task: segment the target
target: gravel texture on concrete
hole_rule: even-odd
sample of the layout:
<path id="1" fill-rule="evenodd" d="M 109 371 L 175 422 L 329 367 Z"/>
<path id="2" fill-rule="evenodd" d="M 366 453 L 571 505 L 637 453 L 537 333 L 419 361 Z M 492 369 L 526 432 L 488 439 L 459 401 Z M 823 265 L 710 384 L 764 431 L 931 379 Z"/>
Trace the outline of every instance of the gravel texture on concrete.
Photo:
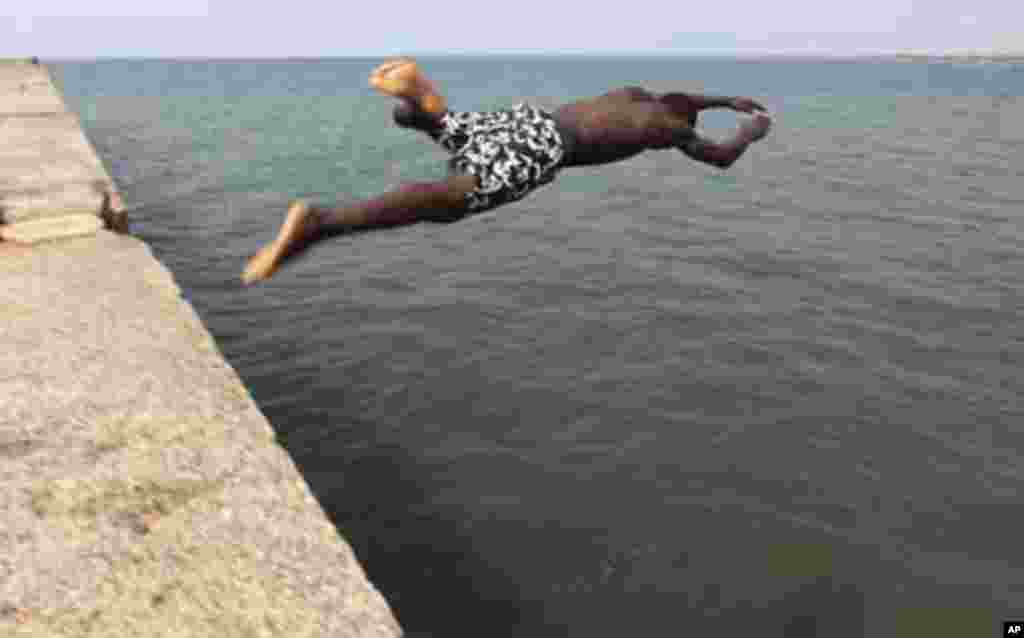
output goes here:
<path id="1" fill-rule="evenodd" d="M 14 225 L 26 221 L 86 214 L 102 217 L 109 227 L 125 231 L 127 222 L 116 187 L 83 131 L 76 113 L 68 110 L 46 65 L 0 60 L 0 224 Z"/>
<path id="2" fill-rule="evenodd" d="M 348 544 L 340 537 L 253 400 L 169 274 L 140 239 L 96 228 L 92 235 L 33 244 L 0 241 L 0 636 L 43 638 L 192 637 L 396 637 L 402 633 L 385 600 L 367 579 Z M 66 113 L 44 66 L 0 61 L 0 218 L 0 224 L 29 220 L 34 233 L 45 223 L 66 230 L 59 215 L 86 212 L 110 222 L 116 190 L 73 115 Z"/>
<path id="3" fill-rule="evenodd" d="M 97 235 L 27 247 L 0 242 L 0 486 L 0 635 L 35 637 L 197 636 L 397 636 L 402 633 L 382 596 L 370 585 L 352 551 L 329 521 L 266 420 L 171 277 L 141 240 L 102 230 Z"/>

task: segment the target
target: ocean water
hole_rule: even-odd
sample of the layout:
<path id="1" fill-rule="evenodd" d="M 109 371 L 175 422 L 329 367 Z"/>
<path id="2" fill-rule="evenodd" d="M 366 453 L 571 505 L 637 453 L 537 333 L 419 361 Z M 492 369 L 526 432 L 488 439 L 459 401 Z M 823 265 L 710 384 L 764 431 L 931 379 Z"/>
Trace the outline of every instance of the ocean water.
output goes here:
<path id="1" fill-rule="evenodd" d="M 339 203 L 443 172 L 444 154 L 424 137 L 392 126 L 389 101 L 371 93 L 365 78 L 378 59 L 66 62 L 56 65 L 58 80 L 132 208 L 133 229 L 170 268 L 271 421 L 318 497 L 412 637 L 686 635 L 831 636 L 995 636 L 999 619 L 1024 616 L 1024 462 L 1024 68 L 1004 65 L 703 59 L 423 58 L 455 108 L 497 108 L 525 99 L 547 106 L 625 85 L 755 96 L 775 112 L 775 130 L 726 173 L 698 165 L 675 152 L 652 153 L 621 164 L 571 170 L 527 200 L 451 226 L 425 225 L 333 238 L 262 286 L 242 289 L 237 280 L 248 256 L 274 235 L 291 197 Z M 732 113 L 715 112 L 701 120 L 709 136 L 725 137 L 736 124 Z"/>

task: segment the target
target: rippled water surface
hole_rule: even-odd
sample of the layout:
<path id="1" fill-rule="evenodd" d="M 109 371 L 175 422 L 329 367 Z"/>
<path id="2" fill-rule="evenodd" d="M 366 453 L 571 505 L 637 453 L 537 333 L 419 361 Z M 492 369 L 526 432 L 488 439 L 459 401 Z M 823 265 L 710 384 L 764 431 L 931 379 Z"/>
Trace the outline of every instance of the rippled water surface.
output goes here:
<path id="1" fill-rule="evenodd" d="M 761 97 L 777 115 L 773 134 L 724 174 L 668 151 L 601 168 L 566 171 L 555 183 L 518 204 L 451 226 L 428 225 L 334 238 L 262 286 L 242 290 L 237 281 L 246 258 L 274 234 L 291 197 L 330 202 L 367 196 L 406 180 L 442 175 L 444 154 L 426 139 L 390 125 L 389 103 L 366 88 L 365 76 L 380 60 L 248 61 L 109 61 L 58 65 L 63 88 L 132 207 L 134 230 L 168 264 L 265 411 L 312 487 L 412 636 L 522 636 L 725 635 L 881 637 L 933 623 L 958 635 L 983 636 L 1002 616 L 1024 616 L 1024 557 L 1021 544 L 1024 354 L 1024 68 L 981 65 L 642 59 L 451 58 L 422 61 L 458 108 L 497 107 L 526 98 L 545 107 L 626 84 Z M 735 122 L 729 113 L 711 113 L 704 124 L 711 136 L 727 136 Z"/>

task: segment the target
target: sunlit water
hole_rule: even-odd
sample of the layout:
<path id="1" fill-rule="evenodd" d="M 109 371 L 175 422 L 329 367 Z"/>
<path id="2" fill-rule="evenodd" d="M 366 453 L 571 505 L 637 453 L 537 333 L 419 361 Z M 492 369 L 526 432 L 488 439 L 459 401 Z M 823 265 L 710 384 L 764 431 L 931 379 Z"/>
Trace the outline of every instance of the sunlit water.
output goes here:
<path id="1" fill-rule="evenodd" d="M 451 226 L 426 225 L 332 239 L 261 287 L 243 289 L 236 283 L 246 258 L 275 233 L 289 199 L 300 195 L 327 203 L 371 195 L 403 181 L 441 176 L 445 155 L 425 138 L 392 126 L 387 102 L 366 88 L 366 75 L 380 60 L 228 62 L 116 61 L 60 64 L 58 79 L 132 207 L 133 228 L 169 266 L 274 425 L 314 490 L 412 636 L 580 636 L 669 635 L 890 636 L 910 622 L 983 623 L 1024 612 L 1024 557 L 1021 550 L 1024 327 L 1024 71 L 1013 66 L 716 60 L 460 58 L 422 61 L 458 109 L 506 106 L 525 98 L 545 107 L 626 84 L 761 97 L 777 115 L 774 131 L 726 174 L 696 164 L 675 152 L 654 153 L 619 165 L 567 171 L 553 184 L 521 203 Z M 709 135 L 727 136 L 736 121 L 729 113 L 706 116 Z"/>

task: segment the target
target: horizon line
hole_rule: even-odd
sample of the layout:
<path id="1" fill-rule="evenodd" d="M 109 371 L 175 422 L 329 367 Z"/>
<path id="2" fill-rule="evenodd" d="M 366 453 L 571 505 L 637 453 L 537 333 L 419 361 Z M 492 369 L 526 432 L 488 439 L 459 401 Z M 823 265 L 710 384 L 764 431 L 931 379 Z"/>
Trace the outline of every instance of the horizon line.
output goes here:
<path id="1" fill-rule="evenodd" d="M 728 58 L 735 59 L 758 58 L 825 59 L 867 59 L 911 57 L 916 58 L 1024 58 L 1024 52 L 1011 52 L 968 50 L 941 52 L 913 51 L 843 52 L 797 51 L 682 51 L 648 50 L 602 51 L 427 51 L 405 52 L 365 52 L 333 55 L 127 55 L 79 56 L 0 56 L 0 59 L 11 58 L 36 57 L 43 61 L 47 59 L 56 61 L 151 60 L 202 60 L 206 61 L 229 60 L 295 60 L 299 61 L 318 60 L 367 59 L 406 57 L 440 58 L 529 57 L 593 57 L 597 58 L 620 57 L 677 58 Z"/>

